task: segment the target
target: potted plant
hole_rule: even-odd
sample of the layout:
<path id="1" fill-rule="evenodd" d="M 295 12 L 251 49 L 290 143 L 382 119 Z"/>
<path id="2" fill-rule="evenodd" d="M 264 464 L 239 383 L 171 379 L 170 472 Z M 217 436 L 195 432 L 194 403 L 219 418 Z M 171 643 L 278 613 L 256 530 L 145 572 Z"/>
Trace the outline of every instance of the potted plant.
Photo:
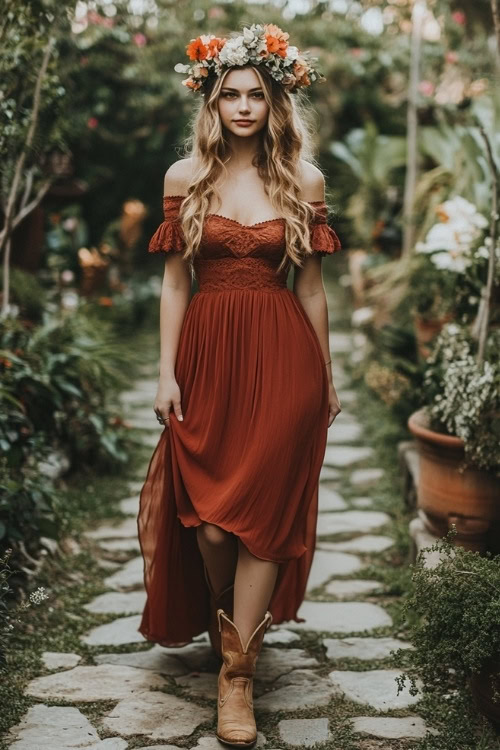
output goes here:
<path id="1" fill-rule="evenodd" d="M 394 652 L 397 665 L 405 670 L 397 678 L 399 693 L 404 687 L 406 680 L 410 681 L 410 693 L 415 696 L 419 691 L 416 685 L 417 677 L 421 680 L 423 693 L 438 696 L 438 703 L 457 694 L 470 691 L 476 708 L 500 727 L 500 556 L 487 552 L 483 555 L 452 543 L 457 530 L 452 528 L 446 536 L 429 547 L 421 549 L 414 564 L 410 566 L 412 570 L 411 587 L 403 602 L 402 613 L 410 623 L 410 637 L 413 649 L 399 649 Z M 430 551 L 438 553 L 439 562 L 432 567 L 425 564 Z"/>
<path id="2" fill-rule="evenodd" d="M 467 327 L 448 322 L 439 335 L 431 355 L 427 360 L 421 396 L 425 405 L 409 416 L 408 426 L 415 438 L 419 455 L 420 469 L 417 491 L 417 505 L 426 526 L 436 537 L 445 534 L 451 523 L 455 523 L 458 533 L 457 542 L 472 549 L 500 551 L 500 329 L 493 329 L 487 339 L 484 359 L 479 362 L 477 356 L 477 343 Z"/>
<path id="3" fill-rule="evenodd" d="M 431 351 L 429 344 L 445 323 L 468 310 L 478 299 L 481 283 L 476 272 L 477 266 L 484 266 L 484 258 L 488 256 L 487 248 L 481 244 L 488 221 L 471 203 L 458 195 L 438 205 L 436 209 L 438 220 L 429 230 L 423 242 L 418 242 L 410 262 L 408 293 L 408 299 L 414 318 L 415 333 L 420 357 L 427 358 Z"/>

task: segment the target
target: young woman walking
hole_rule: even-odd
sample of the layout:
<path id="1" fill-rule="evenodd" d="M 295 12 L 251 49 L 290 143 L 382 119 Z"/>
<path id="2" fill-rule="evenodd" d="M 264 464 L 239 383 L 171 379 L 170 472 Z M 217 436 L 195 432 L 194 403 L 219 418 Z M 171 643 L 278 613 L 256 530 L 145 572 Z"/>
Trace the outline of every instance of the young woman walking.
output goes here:
<path id="1" fill-rule="evenodd" d="M 223 662 L 219 674 L 217 738 L 232 746 L 252 746 L 257 737 L 252 698 L 253 678 L 264 635 L 271 622 L 302 621 L 296 614 L 304 596 L 315 545 L 319 475 L 326 447 L 327 430 L 341 409 L 332 379 L 327 305 L 321 271 L 321 257 L 341 249 L 336 233 L 328 226 L 323 174 L 313 163 L 305 109 L 296 92 L 323 77 L 314 69 L 311 57 L 288 44 L 288 35 L 275 25 L 254 25 L 227 40 L 203 35 L 186 47 L 193 64 L 175 66 L 177 71 L 191 74 L 182 83 L 201 95 L 188 144 L 188 156 L 174 163 L 166 172 L 163 197 L 164 219 L 150 241 L 149 251 L 166 253 L 160 308 L 161 349 L 158 390 L 153 410 L 165 428 L 153 453 L 141 494 L 138 528 L 144 562 L 147 600 L 139 630 L 148 639 L 167 646 L 183 646 L 205 630 Z M 287 287 L 289 268 L 294 267 L 293 290 Z M 191 297 L 193 275 L 200 289 Z"/>

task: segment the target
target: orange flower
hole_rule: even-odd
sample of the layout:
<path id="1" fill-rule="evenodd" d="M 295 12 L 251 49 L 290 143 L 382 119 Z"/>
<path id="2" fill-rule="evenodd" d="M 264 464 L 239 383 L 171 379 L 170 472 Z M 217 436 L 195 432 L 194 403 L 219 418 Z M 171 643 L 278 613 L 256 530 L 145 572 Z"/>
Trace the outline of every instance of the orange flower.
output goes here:
<path id="1" fill-rule="evenodd" d="M 211 58 L 217 57 L 220 51 L 224 45 L 226 40 L 221 38 L 214 38 L 208 41 L 208 51 Z"/>
<path id="2" fill-rule="evenodd" d="M 0 359 L 0 364 L 2 364 L 7 368 L 13 367 L 12 366 L 12 361 L 8 359 L 3 357 L 1 358 Z"/>
<path id="3" fill-rule="evenodd" d="M 267 50 L 270 54 L 275 53 L 284 58 L 286 57 L 289 35 L 287 32 L 283 32 L 279 27 L 273 24 L 268 24 L 264 26 L 266 34 L 266 40 Z"/>
<path id="4" fill-rule="evenodd" d="M 206 59 L 207 55 L 207 47 L 203 43 L 200 37 L 196 38 L 189 43 L 186 48 L 186 52 L 188 56 L 191 60 L 202 60 Z"/>
<path id="5" fill-rule="evenodd" d="M 436 209 L 436 213 L 439 219 L 442 223 L 447 223 L 449 220 L 449 216 L 446 212 L 442 204 L 439 204 Z"/>
<path id="6" fill-rule="evenodd" d="M 191 78 L 187 78 L 182 81 L 182 84 L 194 90 L 196 90 L 200 88 L 202 83 L 196 82 Z"/>

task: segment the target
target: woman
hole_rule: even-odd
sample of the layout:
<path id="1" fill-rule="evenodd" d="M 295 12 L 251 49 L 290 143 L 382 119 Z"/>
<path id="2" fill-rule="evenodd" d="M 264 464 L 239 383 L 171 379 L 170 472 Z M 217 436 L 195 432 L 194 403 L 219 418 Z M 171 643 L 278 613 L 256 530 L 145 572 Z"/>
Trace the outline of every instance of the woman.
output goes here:
<path id="1" fill-rule="evenodd" d="M 253 677 L 264 634 L 270 623 L 294 619 L 303 599 L 315 545 L 319 475 L 326 446 L 327 430 L 341 409 L 332 379 L 327 305 L 321 274 L 321 257 L 341 248 L 337 236 L 327 224 L 323 174 L 311 161 L 309 132 L 295 92 L 320 77 L 307 56 L 288 44 L 288 35 L 275 26 L 254 25 L 230 40 L 206 36 L 192 41 L 187 50 L 194 64 L 175 68 L 191 74 L 183 83 L 203 96 L 193 127 L 190 156 L 174 163 L 167 171 L 164 184 L 164 220 L 150 240 L 149 251 L 166 253 L 160 308 L 161 357 L 158 390 L 154 407 L 158 419 L 166 427 L 152 456 L 142 494 L 138 522 L 148 598 L 139 630 L 147 639 L 171 646 L 183 646 L 208 628 L 212 644 L 223 660 L 219 676 L 217 738 L 232 746 L 252 746 L 257 736 L 252 704 Z M 287 274 L 294 265 L 293 292 L 286 287 Z M 191 276 L 195 275 L 200 289 L 191 299 Z"/>

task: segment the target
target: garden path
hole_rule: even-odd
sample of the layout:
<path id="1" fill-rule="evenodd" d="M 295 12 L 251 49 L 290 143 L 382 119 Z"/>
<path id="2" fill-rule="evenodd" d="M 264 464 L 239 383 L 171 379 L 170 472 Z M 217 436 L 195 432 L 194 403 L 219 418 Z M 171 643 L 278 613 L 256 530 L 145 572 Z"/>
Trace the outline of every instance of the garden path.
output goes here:
<path id="1" fill-rule="evenodd" d="M 258 749 L 309 747 L 362 750 L 415 748 L 415 739 L 425 736 L 426 725 L 416 712 L 417 699 L 406 689 L 397 695 L 396 674 L 390 651 L 411 645 L 402 639 L 390 613 L 394 598 L 372 574 L 377 567 L 390 564 L 395 538 L 393 517 L 377 507 L 377 483 L 384 478 L 384 470 L 375 464 L 375 447 L 366 433 L 355 390 L 350 387 L 349 364 L 356 355 L 356 333 L 349 329 L 345 289 L 327 278 L 335 384 L 344 408 L 329 430 L 328 444 L 321 476 L 317 547 L 306 598 L 300 611 L 307 622 L 273 627 L 266 635 L 255 682 L 255 707 L 259 730 Z M 107 591 L 85 604 L 86 609 L 101 616 L 104 622 L 82 636 L 82 645 L 92 648 L 93 662 L 77 653 L 44 653 L 45 674 L 29 682 L 26 693 L 38 701 L 12 731 L 12 750 L 64 750 L 75 747 L 90 750 L 174 750 L 180 748 L 209 750 L 222 747 L 213 736 L 216 711 L 217 667 L 206 634 L 181 650 L 148 645 L 137 631 L 145 596 L 135 522 L 141 479 L 139 475 L 120 505 L 127 518 L 116 526 L 102 525 L 86 534 L 101 559 Z M 122 395 L 126 419 L 138 428 L 151 449 L 156 445 L 160 431 L 151 409 L 156 387 L 155 364 L 148 366 L 147 376 Z M 88 705 L 101 706 L 98 720 L 86 718 Z"/>

